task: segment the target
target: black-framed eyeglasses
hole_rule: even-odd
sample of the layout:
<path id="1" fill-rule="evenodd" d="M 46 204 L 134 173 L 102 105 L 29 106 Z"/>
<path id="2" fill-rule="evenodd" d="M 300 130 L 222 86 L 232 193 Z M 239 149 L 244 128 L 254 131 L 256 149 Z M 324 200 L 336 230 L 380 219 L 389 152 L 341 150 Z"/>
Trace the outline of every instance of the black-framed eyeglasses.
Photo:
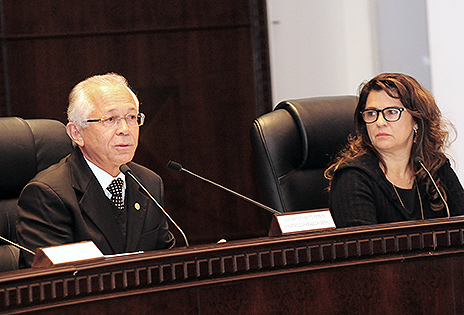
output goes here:
<path id="1" fill-rule="evenodd" d="M 384 119 L 389 122 L 393 122 L 398 121 L 401 117 L 401 113 L 406 109 L 403 107 L 388 107 L 381 110 L 379 109 L 366 109 L 360 112 L 365 123 L 373 123 L 377 121 L 380 112 L 381 113 L 382 113 Z"/>
<path id="2" fill-rule="evenodd" d="M 120 119 L 124 119 L 129 126 L 142 126 L 144 122 L 145 118 L 145 116 L 142 112 L 138 114 L 128 114 L 124 116 L 104 116 L 99 119 L 90 119 L 85 121 L 88 122 L 98 122 L 102 124 L 103 126 L 108 127 L 113 127 L 120 123 Z"/>

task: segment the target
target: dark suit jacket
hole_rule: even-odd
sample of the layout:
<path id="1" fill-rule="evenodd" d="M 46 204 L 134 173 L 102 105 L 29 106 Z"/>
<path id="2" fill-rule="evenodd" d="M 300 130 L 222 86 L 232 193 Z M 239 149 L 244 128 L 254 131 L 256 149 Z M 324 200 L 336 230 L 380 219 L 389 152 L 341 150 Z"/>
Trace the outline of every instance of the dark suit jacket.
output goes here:
<path id="1" fill-rule="evenodd" d="M 106 197 L 102 188 L 85 161 L 80 149 L 76 147 L 73 152 L 58 163 L 41 172 L 25 186 L 19 199 L 18 206 L 17 237 L 20 244 L 34 251 L 39 247 L 64 244 L 88 240 L 92 240 L 105 255 L 126 252 L 155 250 L 172 247 L 175 241 L 168 229 L 167 220 L 158 208 L 139 188 L 131 178 L 126 177 L 126 190 L 125 205 L 127 213 L 127 238 L 125 243 L 114 214 L 112 202 Z M 131 161 L 128 165 L 136 177 L 142 182 L 162 206 L 163 204 L 163 184 L 161 178 L 150 170 Z M 22 253 L 21 263 L 22 267 L 30 266 L 33 259 L 32 255 Z"/>

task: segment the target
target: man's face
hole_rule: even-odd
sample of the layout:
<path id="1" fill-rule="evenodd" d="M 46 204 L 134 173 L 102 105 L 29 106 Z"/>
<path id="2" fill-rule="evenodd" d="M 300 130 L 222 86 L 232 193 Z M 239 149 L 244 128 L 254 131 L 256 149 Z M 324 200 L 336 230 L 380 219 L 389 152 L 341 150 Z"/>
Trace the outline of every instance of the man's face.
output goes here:
<path id="1" fill-rule="evenodd" d="M 132 125 L 128 125 L 125 119 L 121 118 L 113 127 L 108 127 L 99 122 L 88 122 L 89 126 L 80 130 L 81 140 L 76 142 L 79 146 L 85 157 L 93 163 L 113 176 L 119 174 L 119 166 L 132 160 L 138 144 L 139 128 L 138 124 Z M 135 100 L 133 96 L 128 89 L 122 86 L 110 87 L 97 87 L 90 95 L 91 100 L 95 107 L 88 119 L 98 119 L 111 116 L 118 117 L 123 117 L 129 114 L 137 114 L 137 108 Z"/>

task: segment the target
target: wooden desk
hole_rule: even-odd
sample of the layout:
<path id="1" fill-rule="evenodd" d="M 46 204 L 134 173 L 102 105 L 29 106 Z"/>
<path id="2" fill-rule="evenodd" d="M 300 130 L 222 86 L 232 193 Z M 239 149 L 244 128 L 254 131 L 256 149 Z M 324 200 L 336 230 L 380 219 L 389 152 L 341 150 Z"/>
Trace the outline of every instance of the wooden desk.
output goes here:
<path id="1" fill-rule="evenodd" d="M 0 313 L 30 312 L 52 314 L 275 314 L 379 314 L 464 314 L 464 218 L 433 220 L 398 223 L 272 238 L 268 237 L 144 253 L 110 258 L 103 261 L 72 266 L 22 270 L 0 274 Z"/>

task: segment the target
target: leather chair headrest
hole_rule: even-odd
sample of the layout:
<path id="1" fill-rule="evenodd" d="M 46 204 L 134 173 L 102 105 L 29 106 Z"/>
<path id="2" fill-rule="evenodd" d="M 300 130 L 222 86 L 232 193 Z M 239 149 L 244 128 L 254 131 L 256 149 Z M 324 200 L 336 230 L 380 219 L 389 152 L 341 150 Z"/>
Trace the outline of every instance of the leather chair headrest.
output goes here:
<path id="1" fill-rule="evenodd" d="M 346 134 L 354 134 L 353 112 L 358 98 L 354 96 L 332 96 L 330 97 L 322 97 L 302 99 L 281 102 L 276 106 L 275 110 L 283 109 L 288 111 L 293 118 L 300 134 L 301 144 L 301 159 L 298 168 L 302 169 L 309 168 L 325 168 L 330 161 L 330 158 L 336 155 L 346 141 Z M 354 106 L 340 106 L 341 103 L 352 103 Z"/>
<path id="2" fill-rule="evenodd" d="M 0 199 L 8 199 L 17 198 L 25 185 L 40 171 L 57 162 L 66 155 L 62 153 L 71 152 L 72 147 L 72 143 L 66 133 L 64 124 L 56 120 L 42 119 L 32 119 L 26 120 L 16 117 L 0 117 Z"/>

